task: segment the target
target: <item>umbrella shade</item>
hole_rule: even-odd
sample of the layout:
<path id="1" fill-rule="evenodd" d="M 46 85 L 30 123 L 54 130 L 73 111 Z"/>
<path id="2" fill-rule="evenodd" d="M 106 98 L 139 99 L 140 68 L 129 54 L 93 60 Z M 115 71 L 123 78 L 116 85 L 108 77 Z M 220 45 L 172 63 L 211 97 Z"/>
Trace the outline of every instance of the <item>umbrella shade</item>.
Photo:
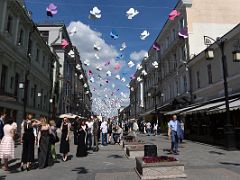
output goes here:
<path id="1" fill-rule="evenodd" d="M 72 117 L 72 119 L 77 117 L 78 115 L 73 114 L 69 113 L 65 114 L 62 114 L 58 117 L 60 118 L 64 118 L 65 117 L 71 119 Z"/>

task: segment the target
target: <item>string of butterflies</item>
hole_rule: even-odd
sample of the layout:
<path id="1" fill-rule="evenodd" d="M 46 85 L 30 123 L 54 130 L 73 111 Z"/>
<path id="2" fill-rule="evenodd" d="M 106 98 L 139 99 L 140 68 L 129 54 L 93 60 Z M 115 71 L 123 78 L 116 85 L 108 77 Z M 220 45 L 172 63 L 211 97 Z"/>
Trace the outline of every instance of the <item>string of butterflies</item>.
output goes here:
<path id="1" fill-rule="evenodd" d="M 119 88 L 115 88 L 115 84 L 112 84 L 113 91 L 110 93 L 111 97 L 105 95 L 105 99 L 101 98 L 93 98 L 93 102 L 96 106 L 96 110 L 107 113 L 107 114 L 111 114 L 113 108 L 117 108 L 121 107 L 120 103 L 122 102 L 121 98 L 114 97 L 115 93 L 119 92 Z M 89 12 L 89 18 L 93 20 L 100 19 L 102 17 L 101 10 L 96 6 L 91 10 Z M 52 3 L 46 8 L 47 16 L 52 17 L 58 13 L 57 6 Z M 129 68 L 133 68 L 135 66 L 138 71 L 141 71 L 141 75 L 145 76 L 148 74 L 145 69 L 144 70 L 141 64 L 135 65 L 133 61 L 130 60 L 127 64 Z M 129 8 L 126 12 L 127 19 L 131 20 L 140 13 L 139 11 L 133 8 Z M 127 45 L 124 41 L 121 45 L 120 49 L 119 49 L 121 53 L 116 56 L 115 60 L 118 61 L 124 58 L 123 52 L 127 47 Z M 95 52 L 94 56 L 96 59 L 100 59 L 98 53 L 102 49 L 98 42 L 95 42 L 93 48 Z M 174 9 L 169 15 L 169 20 L 174 21 L 175 18 L 181 15 L 178 11 Z M 150 32 L 147 30 L 143 30 L 139 37 L 143 41 L 147 39 L 150 35 Z M 188 32 L 187 28 L 184 28 L 179 31 L 178 35 L 183 38 L 188 38 Z M 119 39 L 119 33 L 114 29 L 112 29 L 109 35 L 114 40 Z M 88 70 L 89 82 L 94 83 L 95 81 L 92 70 Z M 111 79 L 112 73 L 109 69 L 106 73 L 106 77 L 108 77 L 104 82 L 108 84 Z M 109 61 L 107 61 L 101 66 L 97 66 L 96 69 L 98 72 L 103 70 L 102 66 L 107 66 L 108 66 L 112 63 Z M 160 51 L 160 46 L 157 42 L 153 42 L 152 48 L 156 51 Z M 64 38 L 61 43 L 62 48 L 65 49 L 70 43 Z M 126 82 L 126 78 L 123 76 L 122 78 L 118 73 L 115 77 L 116 80 L 119 80 L 124 83 Z M 74 27 L 70 30 L 69 35 L 72 36 L 77 33 L 77 29 L 78 28 Z M 157 69 L 159 65 L 157 61 L 153 61 L 152 66 Z M 90 61 L 86 59 L 83 63 L 86 66 L 90 66 Z M 120 70 L 120 64 L 116 63 L 114 67 L 115 70 Z M 71 49 L 68 54 L 71 56 L 74 56 L 74 53 Z M 125 94 L 122 91 L 121 94 L 122 98 L 127 98 Z M 144 60 L 148 59 L 148 53 L 145 53 Z M 98 75 L 97 77 L 99 80 L 103 80 L 102 76 Z M 136 78 L 133 74 L 129 79 L 136 79 Z M 137 82 L 138 81 L 142 81 L 141 77 L 137 77 Z M 84 75 L 80 75 L 78 79 L 82 79 Z M 102 87 L 104 86 L 101 82 L 98 86 Z M 97 89 L 95 86 L 92 91 L 96 91 Z M 89 86 L 85 83 L 84 86 L 86 88 Z M 126 84 L 127 87 L 130 88 L 129 84 Z M 78 64 L 77 69 L 81 68 Z M 90 93 L 86 90 L 86 94 Z M 104 100 L 108 99 L 109 101 Z"/>

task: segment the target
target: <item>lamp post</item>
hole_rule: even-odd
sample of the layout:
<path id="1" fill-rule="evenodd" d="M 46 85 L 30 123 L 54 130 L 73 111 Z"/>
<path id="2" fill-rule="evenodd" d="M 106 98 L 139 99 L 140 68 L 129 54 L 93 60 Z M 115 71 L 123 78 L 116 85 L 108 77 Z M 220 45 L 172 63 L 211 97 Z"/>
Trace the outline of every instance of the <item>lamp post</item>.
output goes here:
<path id="1" fill-rule="evenodd" d="M 228 88 L 227 75 L 227 71 L 226 56 L 224 52 L 224 47 L 226 39 L 218 38 L 215 41 L 213 38 L 206 36 L 204 36 L 204 41 L 206 45 L 209 45 L 213 43 L 208 43 L 212 41 L 216 43 L 219 47 L 221 51 L 221 57 L 223 73 L 224 89 L 225 100 L 226 112 L 226 119 L 224 127 L 224 144 L 227 149 L 232 150 L 230 149 L 235 149 L 236 146 L 235 141 L 234 131 L 233 126 L 231 122 L 229 107 L 229 95 Z M 214 58 L 214 53 L 213 49 L 207 48 L 205 51 L 206 59 L 208 59 L 209 60 Z"/>

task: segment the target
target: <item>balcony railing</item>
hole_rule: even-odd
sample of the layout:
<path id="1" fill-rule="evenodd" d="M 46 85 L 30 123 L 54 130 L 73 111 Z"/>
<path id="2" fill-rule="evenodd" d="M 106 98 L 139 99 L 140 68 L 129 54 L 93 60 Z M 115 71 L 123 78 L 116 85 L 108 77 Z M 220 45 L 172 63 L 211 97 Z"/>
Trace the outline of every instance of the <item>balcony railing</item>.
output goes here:
<path id="1" fill-rule="evenodd" d="M 0 100 L 3 101 L 16 101 L 17 99 L 17 97 L 13 94 L 15 93 L 11 93 L 4 91 L 6 90 L 0 89 Z"/>

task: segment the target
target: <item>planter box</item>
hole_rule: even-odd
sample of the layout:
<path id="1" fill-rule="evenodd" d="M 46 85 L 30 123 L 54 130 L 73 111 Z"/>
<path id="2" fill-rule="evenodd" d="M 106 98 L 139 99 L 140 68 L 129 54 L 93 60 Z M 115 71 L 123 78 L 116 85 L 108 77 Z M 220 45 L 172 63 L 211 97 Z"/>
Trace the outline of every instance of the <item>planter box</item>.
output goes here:
<path id="1" fill-rule="evenodd" d="M 133 158 L 135 159 L 136 157 L 140 157 L 144 156 L 144 145 L 129 145 L 125 147 L 127 148 L 126 149 L 125 152 L 127 157 L 129 158 Z"/>
<path id="2" fill-rule="evenodd" d="M 174 178 L 185 178 L 186 176 L 186 174 L 184 172 L 184 165 L 179 162 L 180 161 L 165 162 L 149 163 L 145 163 L 142 159 L 142 157 L 137 157 L 136 160 L 136 169 L 135 169 L 141 180 L 142 179 L 151 179 L 151 180 L 155 179 Z"/>

